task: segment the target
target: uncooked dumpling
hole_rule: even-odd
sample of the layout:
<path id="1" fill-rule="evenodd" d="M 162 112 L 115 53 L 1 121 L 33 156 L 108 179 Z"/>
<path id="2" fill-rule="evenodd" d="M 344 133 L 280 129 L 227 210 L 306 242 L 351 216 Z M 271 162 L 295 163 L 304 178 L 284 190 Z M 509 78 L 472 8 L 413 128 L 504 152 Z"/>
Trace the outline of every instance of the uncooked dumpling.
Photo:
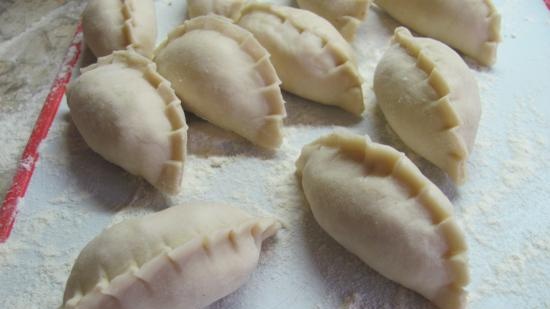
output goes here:
<path id="1" fill-rule="evenodd" d="M 154 4 L 152 0 L 90 0 L 82 15 L 82 23 L 85 42 L 92 51 L 96 57 L 106 56 L 117 50 L 123 50 L 129 47 L 150 58 L 155 46 L 157 31 L 155 8 Z"/>
<path id="2" fill-rule="evenodd" d="M 123 168 L 130 173 L 141 176 L 164 193 L 176 194 L 180 189 L 186 152 L 187 128 L 184 114 L 180 103 L 168 81 L 158 74 L 154 62 L 131 50 L 114 52 L 111 56 L 99 58 L 98 63 L 81 70 L 83 74 L 70 85 L 67 95 L 71 116 L 80 133 L 88 145 L 107 160 Z"/>
<path id="3" fill-rule="evenodd" d="M 262 242 L 276 233 L 281 225 L 273 219 L 253 217 L 236 208 L 218 204 L 189 204 L 182 206 L 174 207 L 136 219 L 130 219 L 117 224 L 106 230 L 88 244 L 81 252 L 74 265 L 66 286 L 62 309 L 174 309 L 178 308 L 193 309 L 202 308 L 233 292 L 246 282 L 258 263 Z"/>
<path id="4" fill-rule="evenodd" d="M 392 128 L 410 148 L 448 173 L 452 180 L 459 184 L 464 183 L 466 171 L 466 161 L 473 148 L 481 113 L 481 106 L 479 92 L 475 77 L 459 55 L 450 48 L 436 40 L 425 38 L 414 38 L 406 28 L 396 29 L 392 45 L 378 64 L 374 77 L 374 90 L 380 107 Z"/>
<path id="5" fill-rule="evenodd" d="M 332 23 L 344 37 L 346 40 L 351 41 L 355 38 L 357 30 L 362 21 L 366 19 L 370 0 L 297 0 L 298 5 L 303 9 L 309 10 L 323 17 Z"/>
<path id="6" fill-rule="evenodd" d="M 185 109 L 214 124 L 243 136 L 254 143 L 267 148 L 278 148 L 282 141 L 282 120 L 286 115 L 280 87 L 280 81 L 270 61 L 269 54 L 249 32 L 235 25 L 228 19 L 214 15 L 195 17 L 173 30 L 165 41 L 157 48 L 154 59 L 158 66 L 159 72 L 171 82 Z"/>
<path id="7" fill-rule="evenodd" d="M 453 216 L 451 203 L 439 189 L 427 179 L 405 155 L 390 147 L 371 142 L 369 138 L 345 132 L 337 132 L 321 138 L 304 148 L 296 164 L 305 196 L 318 223 L 328 234 L 372 268 L 388 278 L 423 295 L 442 309 L 460 309 L 465 307 L 466 293 L 463 288 L 469 281 L 466 253 L 467 247 L 462 232 Z"/>
<path id="8" fill-rule="evenodd" d="M 244 4 L 244 0 L 188 0 L 187 3 L 188 16 L 191 18 L 211 14 L 221 15 L 234 20 L 239 19 L 241 10 Z"/>
<path id="9" fill-rule="evenodd" d="M 295 8 L 263 4 L 251 4 L 244 8 L 238 24 L 252 32 L 258 40 L 269 52 L 274 66 L 283 83 L 282 88 L 300 96 L 324 104 L 336 106 L 360 116 L 364 110 L 364 101 L 362 89 L 362 80 L 358 72 L 352 47 L 330 23 L 321 17 L 309 11 Z"/>
<path id="10" fill-rule="evenodd" d="M 485 66 L 495 64 L 498 44 L 501 40 L 500 29 L 501 17 L 491 0 L 374 0 L 374 2 L 402 24 L 423 35 L 439 40 L 475 59 Z"/>

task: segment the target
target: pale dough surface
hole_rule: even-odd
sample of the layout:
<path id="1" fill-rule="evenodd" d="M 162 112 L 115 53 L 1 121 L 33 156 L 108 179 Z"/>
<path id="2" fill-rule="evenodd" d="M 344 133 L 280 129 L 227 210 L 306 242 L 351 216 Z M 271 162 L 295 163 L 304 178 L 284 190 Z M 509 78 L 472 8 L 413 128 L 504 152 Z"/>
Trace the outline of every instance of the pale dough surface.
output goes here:
<path id="1" fill-rule="evenodd" d="M 152 0 L 90 0 L 82 15 L 82 24 L 85 41 L 96 57 L 106 56 L 117 50 L 123 50 L 130 47 L 147 57 L 151 57 L 154 49 L 157 33 L 157 23 L 155 10 L 155 6 Z"/>
<path id="2" fill-rule="evenodd" d="M 475 59 L 484 65 L 492 65 L 496 62 L 498 44 L 501 40 L 500 29 L 501 17 L 491 0 L 374 0 L 374 2 L 402 24 L 423 35 L 439 40 Z"/>
<path id="3" fill-rule="evenodd" d="M 413 37 L 407 29 L 401 27 L 396 29 L 392 44 L 377 66 L 374 77 L 374 90 L 380 107 L 390 125 L 403 141 L 416 152 L 448 173 L 452 180 L 459 184 L 464 183 L 466 176 L 466 162 L 473 148 L 481 114 L 481 102 L 476 78 L 461 57 L 449 47 L 433 39 Z"/>
<path id="4" fill-rule="evenodd" d="M 453 216 L 452 205 L 445 195 L 419 171 L 417 167 L 404 155 L 391 147 L 371 142 L 369 138 L 343 131 L 338 131 L 323 137 L 304 147 L 296 165 L 302 188 L 316 220 L 323 229 L 337 241 L 379 273 L 421 294 L 443 309 L 465 308 L 466 294 L 463 288 L 469 281 L 466 253 L 467 248 L 463 234 Z"/>
<path id="5" fill-rule="evenodd" d="M 287 116 L 280 88 L 280 82 L 267 52 L 249 32 L 235 25 L 228 19 L 218 16 L 211 15 L 197 17 L 172 30 L 167 39 L 156 49 L 154 61 L 158 64 L 159 72 L 171 82 L 185 109 L 222 128 L 235 132 L 256 144 L 268 148 L 278 148 L 282 142 L 282 119 Z"/>
<path id="6" fill-rule="evenodd" d="M 187 0 L 187 13 L 190 18 L 211 14 L 219 15 L 235 20 L 239 18 L 241 10 L 245 2 L 244 0 Z"/>
<path id="7" fill-rule="evenodd" d="M 354 52 L 351 46 L 334 27 L 328 21 L 309 11 L 290 7 L 264 4 L 250 4 L 244 8 L 242 15 L 237 23 L 254 34 L 260 43 L 269 51 L 274 66 L 282 82 L 282 88 L 307 99 L 324 104 L 337 106 L 359 116 L 364 110 L 364 101 L 362 87 L 362 80 L 357 69 Z"/>
<path id="8" fill-rule="evenodd" d="M 161 191 L 171 194 L 179 193 L 186 154 L 187 134 L 187 125 L 180 101 L 176 96 L 168 81 L 158 74 L 154 63 L 137 53 L 131 51 L 116 51 L 112 55 L 98 59 L 98 63 L 84 69 L 82 75 L 70 84 L 67 94 L 67 100 L 71 113 L 71 117 L 82 136 L 91 149 L 98 153 L 107 160 L 135 175 L 141 176 Z"/>
<path id="9" fill-rule="evenodd" d="M 188 204 L 181 206 L 177 206 L 139 218 L 126 220 L 107 229 L 88 244 L 81 252 L 74 265 L 65 290 L 63 309 L 75 308 L 84 309 L 171 309 L 175 308 L 196 309 L 202 308 L 231 293 L 244 284 L 257 265 L 263 240 L 274 235 L 281 225 L 273 219 L 254 217 L 237 208 L 222 204 Z"/>
<path id="10" fill-rule="evenodd" d="M 343 36 L 346 40 L 351 41 L 355 38 L 358 26 L 367 18 L 367 16 L 370 0 L 296 0 L 300 8 L 309 10 L 325 18 L 333 24 Z"/>

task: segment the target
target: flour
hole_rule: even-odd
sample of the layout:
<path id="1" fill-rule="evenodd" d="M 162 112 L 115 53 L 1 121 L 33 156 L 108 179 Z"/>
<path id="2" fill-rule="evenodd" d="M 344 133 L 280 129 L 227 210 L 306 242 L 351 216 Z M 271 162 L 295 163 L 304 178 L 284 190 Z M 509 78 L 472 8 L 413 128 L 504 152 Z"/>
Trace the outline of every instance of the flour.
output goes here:
<path id="1" fill-rule="evenodd" d="M 56 9 L 49 10 L 45 16 L 34 16 L 35 7 L 30 11 L 21 2 L 13 4 L 13 10 L 21 9 L 29 11 L 19 14 L 26 17 L 29 22 L 32 15 L 37 20 L 19 32 L 15 32 L 24 22 L 16 20 L 2 28 L 2 34 L 12 31 L 9 38 L 0 42 L 0 141 L 2 145 L 0 149 L 0 199 L 2 199 L 10 184 L 21 154 L 36 120 L 37 115 L 46 96 L 57 71 L 59 64 L 74 30 L 74 25 L 81 9 L 84 1 L 70 1 L 63 5 L 52 1 L 39 1 L 38 6 L 56 6 Z M 12 13 L 16 16 L 16 12 L 5 12 L 2 18 L 12 18 Z M 47 57 L 36 57 L 41 54 L 52 55 Z M 63 33 L 65 27 L 72 29 Z"/>
<path id="2" fill-rule="evenodd" d="M 35 162 L 35 160 L 32 156 L 28 156 L 24 158 L 23 158 L 20 163 L 20 167 L 26 170 L 26 171 L 30 171 L 32 168 Z"/>
<path id="3" fill-rule="evenodd" d="M 471 296 L 473 301 L 488 294 L 501 296 L 510 295 L 515 295 L 520 298 L 526 298 L 524 291 L 534 289 L 542 293 L 550 288 L 550 284 L 547 279 L 548 274 L 542 269 L 547 261 L 550 251 L 550 246 L 546 240 L 550 237 L 550 229 L 536 235 L 529 235 L 530 240 L 523 244 L 520 250 L 506 255 L 499 263 L 492 267 L 493 275 L 483 279 L 481 284 Z M 531 308 L 548 308 L 550 301 L 542 299 L 542 302 Z M 514 277 L 514 281 L 509 279 Z"/>
<path id="4" fill-rule="evenodd" d="M 367 103 L 365 119 L 361 120 L 337 109 L 316 104 L 285 93 L 288 115 L 284 129 L 285 142 L 276 153 L 254 147 L 242 138 L 188 115 L 189 131 L 188 153 L 181 193 L 173 197 L 164 196 L 147 183 L 104 161 L 85 144 L 68 116 L 67 106 L 63 106 L 41 151 L 41 164 L 36 173 L 25 203 L 21 206 L 13 234 L 8 242 L 0 246 L 0 282 L 9 282 L 0 292 L 3 307 L 10 309 L 55 308 L 61 303 L 64 285 L 76 256 L 89 241 L 108 226 L 171 206 L 200 201 L 226 202 L 261 216 L 274 216 L 284 224 L 276 237 L 265 242 L 258 268 L 244 287 L 213 305 L 210 309 L 243 308 L 343 308 L 425 309 L 434 307 L 416 294 L 380 276 L 330 238 L 316 223 L 301 190 L 294 165 L 304 145 L 340 126 L 361 134 L 369 134 L 373 140 L 389 144 L 406 153 L 452 200 L 468 241 L 472 279 L 469 308 L 512 308 L 544 308 L 549 306 L 550 299 L 544 296 L 549 288 L 548 265 L 550 230 L 546 227 L 550 212 L 546 206 L 548 200 L 549 146 L 548 114 L 539 98 L 547 89 L 532 80 L 517 89 L 509 85 L 512 68 L 502 58 L 494 69 L 485 69 L 468 60 L 478 79 L 483 103 L 483 114 L 474 152 L 468 164 L 468 181 L 463 187 L 455 188 L 442 172 L 412 152 L 389 127 L 377 105 L 372 88 L 372 76 L 377 63 L 388 46 L 395 23 L 373 7 L 366 23 L 360 27 L 358 37 L 365 39 L 354 42 Z M 0 147 L 0 180 L 17 157 L 34 121 L 24 114 L 25 107 L 13 106 L 14 115 L 11 119 L 0 112 L 0 137 L 7 147 Z M 505 25 L 504 37 L 515 35 L 514 44 L 524 44 L 523 38 L 539 20 L 533 18 L 525 28 L 521 12 L 528 7 L 518 0 L 502 2 Z M 180 10 L 183 4 L 175 1 L 161 0 L 156 3 L 171 11 Z M 25 99 L 36 101 L 47 93 L 45 88 Z M 23 161 L 23 169 L 31 163 Z M 504 44 L 503 53 L 509 52 Z"/>
<path id="5" fill-rule="evenodd" d="M 9 282 L 18 287 L 16 295 L 24 295 L 28 297 L 15 297 L 3 298 L 3 308 L 45 308 L 44 306 L 54 308 L 53 304 L 58 303 L 59 295 L 50 291 L 61 289 L 66 279 L 66 275 L 72 266 L 72 262 L 67 257 L 75 257 L 80 248 L 67 243 L 61 244 L 47 243 L 35 237 L 22 239 L 15 235 L 8 242 L 0 247 L 0 273 L 11 272 L 17 273 L 18 277 Z M 78 227 L 79 218 L 60 209 L 60 212 L 41 212 L 35 215 L 30 222 L 25 216 L 18 216 L 17 225 L 25 229 L 18 232 L 27 235 L 42 235 L 49 232 L 61 220 L 70 220 Z M 29 303 L 28 295 L 33 297 L 34 301 Z M 11 287 L 3 285 L 3 289 L 10 289 Z M 19 205 L 24 208 L 24 204 Z"/>

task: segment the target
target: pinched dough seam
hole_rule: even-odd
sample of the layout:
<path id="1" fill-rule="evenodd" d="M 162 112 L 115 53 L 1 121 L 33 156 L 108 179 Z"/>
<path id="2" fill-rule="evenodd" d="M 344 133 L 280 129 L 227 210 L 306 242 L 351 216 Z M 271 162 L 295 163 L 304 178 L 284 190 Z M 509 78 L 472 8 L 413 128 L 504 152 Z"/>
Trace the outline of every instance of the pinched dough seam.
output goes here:
<path id="1" fill-rule="evenodd" d="M 109 291 L 112 287 L 112 283 L 118 278 L 125 276 L 130 276 L 142 283 L 147 290 L 153 291 L 152 284 L 146 279 L 147 267 L 149 265 L 158 259 L 165 258 L 176 273 L 181 274 L 182 270 L 180 262 L 183 261 L 197 250 L 202 250 L 207 256 L 211 256 L 211 248 L 224 241 L 229 241 L 233 250 L 239 253 L 239 247 L 238 243 L 240 238 L 251 236 L 255 239 L 257 247 L 260 247 L 262 241 L 272 236 L 280 227 L 280 223 L 272 219 L 249 219 L 236 228 L 228 229 L 222 229 L 212 233 L 212 236 L 197 236 L 176 247 L 172 247 L 165 240 L 161 252 L 144 263 L 140 265 L 134 257 L 127 270 L 118 274 L 109 274 L 104 267 L 100 266 L 99 270 L 100 274 L 99 279 L 95 286 L 89 291 L 85 293 L 82 290 L 82 283 L 78 282 L 79 285 L 75 292 L 74 296 L 67 300 L 61 308 L 66 309 L 76 308 L 82 299 L 88 297 L 94 297 L 94 294 L 108 297 L 121 304 L 121 302 L 113 292 Z"/>
<path id="2" fill-rule="evenodd" d="M 448 154 L 454 164 L 453 169 L 453 173 L 461 174 L 459 171 L 464 168 L 464 163 L 468 156 L 468 150 L 464 140 L 456 131 L 458 127 L 462 125 L 462 120 L 454 108 L 450 100 L 450 87 L 443 76 L 437 68 L 435 63 L 427 56 L 423 53 L 420 46 L 414 42 L 413 37 L 407 29 L 400 27 L 395 30 L 394 41 L 400 46 L 412 57 L 416 59 L 417 67 L 426 73 L 428 83 L 439 97 L 435 104 L 431 104 L 429 108 L 435 112 L 443 122 L 443 126 L 440 128 L 440 132 L 446 132 L 457 143 L 452 143 L 451 147 L 456 146 Z"/>
<path id="3" fill-rule="evenodd" d="M 355 15 L 347 15 L 336 17 L 335 21 L 339 24 L 338 29 L 346 39 L 346 40 L 350 41 L 354 39 L 356 35 L 357 30 L 363 21 L 367 19 L 369 3 L 370 0 L 365 0 L 363 1 L 356 1 L 358 8 Z"/>
<path id="4" fill-rule="evenodd" d="M 489 37 L 487 43 L 497 43 L 501 41 L 500 29 L 501 23 L 501 17 L 492 1 L 493 0 L 484 0 L 484 2 L 490 11 L 486 17 L 489 21 Z"/>
<path id="5" fill-rule="evenodd" d="M 229 6 L 230 7 L 226 7 L 228 12 L 227 13 L 231 15 L 227 17 L 233 20 L 239 19 L 241 10 L 244 4 L 244 0 L 232 0 Z M 220 8 L 220 0 L 210 0 L 210 5 L 206 8 L 212 13 L 218 15 L 224 16 L 223 12 Z M 192 18 L 200 16 L 196 10 L 197 6 L 199 7 L 201 6 L 195 3 L 207 1 L 205 0 L 197 0 L 199 1 L 188 2 L 188 15 Z M 194 14 L 189 14 L 192 12 Z"/>
<path id="6" fill-rule="evenodd" d="M 186 154 L 186 137 L 187 127 L 180 100 L 177 97 L 169 82 L 156 71 L 156 65 L 148 59 L 134 51 L 130 47 L 130 50 L 114 51 L 112 55 L 99 58 L 97 63 L 82 70 L 83 74 L 100 66 L 117 63 L 139 71 L 143 74 L 144 79 L 155 89 L 166 105 L 164 113 L 170 124 L 172 129 L 168 134 L 170 139 L 170 159 L 164 163 L 159 178 L 154 185 L 169 192 L 178 192 L 183 174 L 182 169 Z"/>
<path id="7" fill-rule="evenodd" d="M 404 154 L 386 146 L 371 144 L 369 140 L 365 144 L 365 148 L 374 150 L 374 154 L 390 157 L 393 163 L 391 171 L 387 177 L 392 177 L 398 180 L 402 184 L 406 186 L 409 191 L 409 198 L 417 200 L 430 214 L 432 218 L 432 224 L 440 230 L 446 240 L 447 247 L 447 252 L 440 258 L 446 261 L 445 265 L 452 279 L 451 283 L 439 290 L 437 294 L 433 296 L 435 303 L 444 308 L 455 307 L 455 304 L 461 303 L 465 293 L 463 289 L 469 282 L 469 276 L 466 253 L 467 251 L 467 246 L 461 230 L 451 213 L 441 206 L 437 195 L 443 195 L 426 179 L 427 178 L 411 167 L 415 166 L 408 160 Z"/>
<path id="8" fill-rule="evenodd" d="M 232 2 L 228 10 L 230 14 L 230 19 L 235 20 L 239 19 L 241 15 L 241 11 L 243 6 L 244 6 L 244 0 L 238 0 L 236 1 L 232 1 Z M 216 2 L 215 6 L 217 7 L 219 4 L 219 0 L 216 0 Z"/>
<path id="9" fill-rule="evenodd" d="M 205 30 L 214 31 L 236 42 L 244 53 L 248 54 L 253 59 L 254 63 L 251 68 L 260 74 L 263 82 L 263 87 L 258 90 L 263 96 L 265 101 L 269 106 L 269 114 L 258 118 L 258 120 L 263 119 L 266 123 L 259 129 L 258 138 L 262 138 L 264 134 L 269 134 L 269 132 L 273 132 L 273 128 L 280 128 L 282 125 L 282 119 L 286 116 L 285 103 L 280 88 L 281 82 L 273 66 L 270 61 L 270 55 L 260 43 L 256 40 L 252 34 L 236 25 L 229 19 L 224 17 L 211 15 L 205 16 L 197 17 L 186 22 L 172 31 L 168 36 L 167 40 L 158 47 L 157 51 L 161 50 L 167 46 L 174 40 L 184 35 L 188 32 L 196 30 Z M 233 29 L 227 30 L 225 23 L 231 25 Z"/>
<path id="10" fill-rule="evenodd" d="M 414 165 L 405 155 L 388 146 L 373 143 L 368 137 L 356 137 L 344 132 L 332 134 L 319 140 L 315 144 L 332 148 L 336 148 L 345 153 L 349 153 L 353 159 L 368 165 L 373 161 L 385 161 L 380 171 L 384 172 L 382 177 L 391 177 L 398 180 L 409 192 L 409 199 L 416 199 L 428 212 L 431 216 L 433 225 L 440 229 L 447 241 L 448 251 L 440 258 L 446 261 L 446 265 L 450 271 L 453 281 L 438 293 L 435 297 L 437 303 L 452 304 L 460 303 L 462 298 L 465 293 L 463 289 L 469 282 L 469 277 L 466 254 L 467 246 L 460 228 L 450 212 L 440 205 L 437 195 L 441 195 L 441 198 L 445 198 Z M 301 175 L 304 161 L 298 167 L 298 175 Z M 362 158 L 356 157 L 362 154 Z M 363 150 L 359 154 L 358 150 Z"/>
<path id="11" fill-rule="evenodd" d="M 325 10 L 330 12 L 331 16 L 327 15 L 326 17 L 338 30 L 346 40 L 351 41 L 353 40 L 356 34 L 358 28 L 362 22 L 362 21 L 366 20 L 368 13 L 368 8 L 370 4 L 370 0 L 363 0 L 361 1 L 354 1 L 355 6 L 353 10 L 356 13 L 353 15 L 345 14 L 337 16 L 334 16 L 329 8 L 325 8 Z M 301 8 L 310 10 L 306 5 L 302 6 L 300 1 L 297 2 Z M 312 9 L 311 11 L 316 12 Z"/>
<path id="12" fill-rule="evenodd" d="M 350 41 L 354 39 L 356 35 L 357 30 L 362 22 L 363 20 L 357 18 L 353 16 L 349 16 L 345 15 L 347 16 L 341 16 L 337 18 L 336 19 L 336 23 L 338 24 L 338 28 L 339 32 L 343 35 L 346 40 Z"/>
<path id="13" fill-rule="evenodd" d="M 135 32 L 135 24 L 136 22 L 133 16 L 135 11 L 135 5 L 134 0 L 121 0 L 121 13 L 123 17 L 124 21 L 123 26 L 123 31 L 125 38 L 128 43 L 126 47 L 131 47 L 137 50 L 141 47 L 136 37 Z"/>
<path id="14" fill-rule="evenodd" d="M 283 24 L 287 22 L 295 28 L 301 34 L 307 31 L 320 39 L 322 43 L 321 49 L 327 49 L 336 61 L 336 67 L 331 70 L 330 74 L 337 74 L 341 73 L 345 75 L 351 75 L 356 82 L 356 84 L 349 87 L 346 91 L 347 92 L 358 87 L 362 91 L 362 80 L 359 74 L 348 55 L 338 47 L 331 43 L 330 39 L 326 37 L 323 33 L 319 33 L 312 29 L 308 29 L 300 26 L 284 12 L 269 4 L 255 3 L 246 6 L 243 10 L 241 15 L 241 19 L 246 15 L 254 12 L 259 11 L 273 15 L 279 18 Z"/>
<path id="15" fill-rule="evenodd" d="M 486 64 L 489 65 L 495 62 L 498 44 L 501 40 L 500 30 L 501 26 L 501 17 L 491 0 L 483 0 L 485 5 L 488 7 L 489 11 L 488 15 L 485 17 L 488 23 L 488 36 L 487 40 L 482 44 L 480 48 L 477 56 L 482 64 Z"/>

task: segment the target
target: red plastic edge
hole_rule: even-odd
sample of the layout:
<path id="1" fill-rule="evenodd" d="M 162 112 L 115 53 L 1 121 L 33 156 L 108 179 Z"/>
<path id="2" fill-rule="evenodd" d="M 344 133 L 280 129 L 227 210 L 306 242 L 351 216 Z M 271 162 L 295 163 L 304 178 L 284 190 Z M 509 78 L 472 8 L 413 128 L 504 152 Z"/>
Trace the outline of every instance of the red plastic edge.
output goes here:
<path id="1" fill-rule="evenodd" d="M 25 196 L 28 186 L 33 174 L 39 155 L 38 149 L 41 143 L 46 137 L 59 108 L 59 106 L 65 93 L 65 87 L 71 78 L 73 69 L 78 61 L 82 50 L 82 27 L 79 23 L 72 41 L 68 48 L 56 78 L 45 101 L 39 116 L 20 160 L 18 168 L 11 185 L 0 208 L 0 243 L 5 242 L 9 237 L 14 225 L 19 201 Z"/>
<path id="2" fill-rule="evenodd" d="M 544 0 L 545 3 L 548 9 L 550 10 L 550 0 Z"/>

